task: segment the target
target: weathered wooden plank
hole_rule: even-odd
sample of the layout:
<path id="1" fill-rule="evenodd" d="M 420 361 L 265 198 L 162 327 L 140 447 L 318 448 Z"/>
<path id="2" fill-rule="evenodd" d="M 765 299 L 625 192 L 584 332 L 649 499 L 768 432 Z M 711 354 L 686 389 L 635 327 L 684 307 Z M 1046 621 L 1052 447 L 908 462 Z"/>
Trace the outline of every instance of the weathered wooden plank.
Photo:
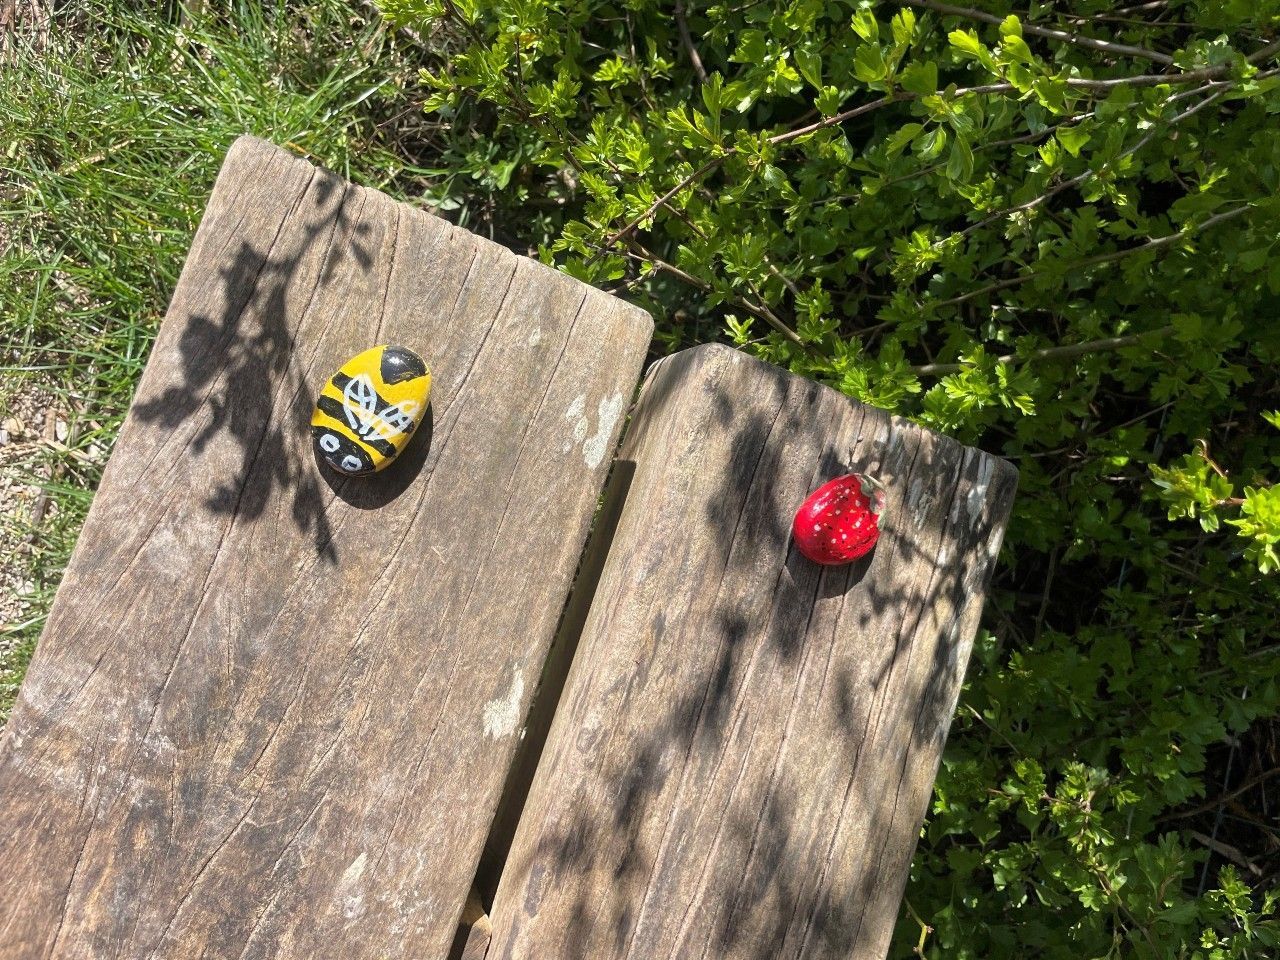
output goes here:
<path id="1" fill-rule="evenodd" d="M 650 374 L 620 452 L 619 467 L 635 465 L 627 499 L 494 901 L 489 958 L 877 958 L 885 952 L 1017 479 L 1009 465 L 722 347 L 704 347 L 661 361 Z M 889 486 L 887 528 L 873 554 L 849 567 L 823 569 L 801 558 L 789 542 L 790 517 L 810 489 L 849 468 L 874 474 Z"/>
<path id="2" fill-rule="evenodd" d="M 0 850 L 8 893 L 0 899 L 0 957 L 443 957 L 452 939 L 524 715 L 566 594 L 652 329 L 644 313 L 433 217 L 341 180 L 258 140 L 242 139 L 230 152 L 0 747 Z M 430 417 L 401 460 L 374 479 L 345 480 L 320 472 L 307 428 L 316 390 L 344 360 L 370 344 L 402 342 L 426 356 L 435 376 Z"/>

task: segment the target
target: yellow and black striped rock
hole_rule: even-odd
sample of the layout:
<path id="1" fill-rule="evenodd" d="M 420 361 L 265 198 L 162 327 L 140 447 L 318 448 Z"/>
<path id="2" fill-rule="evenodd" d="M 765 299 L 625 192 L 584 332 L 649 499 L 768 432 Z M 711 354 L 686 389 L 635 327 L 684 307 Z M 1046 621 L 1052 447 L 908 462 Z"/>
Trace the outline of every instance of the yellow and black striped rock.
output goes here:
<path id="1" fill-rule="evenodd" d="M 323 387 L 311 420 L 312 435 L 318 455 L 334 470 L 347 475 L 369 474 L 385 468 L 404 450 L 424 414 L 430 390 L 431 376 L 422 358 L 406 347 L 385 345 L 371 348 L 348 361 Z"/>

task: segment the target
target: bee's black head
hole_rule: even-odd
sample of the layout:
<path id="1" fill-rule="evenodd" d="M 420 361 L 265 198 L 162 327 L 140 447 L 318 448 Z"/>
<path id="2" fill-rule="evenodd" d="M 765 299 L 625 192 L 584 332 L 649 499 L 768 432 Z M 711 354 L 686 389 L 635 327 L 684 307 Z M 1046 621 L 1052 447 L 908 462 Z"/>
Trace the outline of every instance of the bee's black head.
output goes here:
<path id="1" fill-rule="evenodd" d="M 389 345 L 384 349 L 380 364 L 380 374 L 383 381 L 388 384 L 396 384 L 427 375 L 426 363 L 416 353 L 402 346 Z"/>

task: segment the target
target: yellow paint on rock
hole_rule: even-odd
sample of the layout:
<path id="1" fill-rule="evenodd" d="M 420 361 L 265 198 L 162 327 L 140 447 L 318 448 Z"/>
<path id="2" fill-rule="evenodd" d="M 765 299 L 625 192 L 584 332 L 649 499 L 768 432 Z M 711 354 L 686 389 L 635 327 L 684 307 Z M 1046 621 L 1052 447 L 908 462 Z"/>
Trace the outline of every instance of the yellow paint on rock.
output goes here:
<path id="1" fill-rule="evenodd" d="M 402 453 L 425 414 L 431 383 L 431 375 L 424 361 L 413 351 L 401 346 L 381 345 L 362 352 L 345 363 L 321 390 L 311 422 L 313 438 L 319 456 L 334 470 L 347 475 L 364 475 L 384 469 Z"/>

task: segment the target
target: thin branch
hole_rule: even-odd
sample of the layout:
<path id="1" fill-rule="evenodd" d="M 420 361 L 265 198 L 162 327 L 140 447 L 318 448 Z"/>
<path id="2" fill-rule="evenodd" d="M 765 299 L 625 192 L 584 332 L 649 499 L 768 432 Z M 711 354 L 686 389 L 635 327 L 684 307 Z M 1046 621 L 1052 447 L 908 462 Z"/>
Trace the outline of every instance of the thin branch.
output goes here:
<path id="1" fill-rule="evenodd" d="M 1105 15 L 1081 15 L 1062 13 L 1063 17 L 1068 20 L 1081 23 L 1094 23 L 1099 22 L 1116 23 L 1147 28 L 1164 29 L 1197 28 L 1198 24 L 1182 21 L 1152 20 Z"/>
<path id="2" fill-rule="evenodd" d="M 632 256 L 676 277 L 682 281 L 705 292 L 713 291 L 712 285 L 706 281 L 692 275 L 675 265 L 655 255 L 638 242 L 632 239 L 627 242 L 633 251 Z M 763 303 L 754 303 L 738 297 L 732 299 L 738 306 L 767 323 L 788 340 L 807 350 L 813 349 L 801 339 L 796 332 Z"/>
<path id="3" fill-rule="evenodd" d="M 633 251 L 631 255 L 642 262 L 651 264 L 654 268 L 669 273 L 684 282 L 704 292 L 710 292 L 713 288 L 709 282 L 688 273 L 681 268 L 655 255 L 638 242 L 633 239 L 628 241 L 628 245 Z"/>
<path id="4" fill-rule="evenodd" d="M 1231 64 L 1218 65 L 1174 74 L 1147 74 L 1098 80 L 1077 78 L 1067 78 L 1065 81 L 1068 86 L 1100 92 L 1106 92 L 1122 86 L 1155 86 L 1164 84 L 1179 85 L 1217 79 L 1230 72 Z M 1270 57 L 1280 51 L 1280 41 L 1276 41 L 1262 48 L 1253 55 L 1245 59 L 1250 65 L 1255 64 Z"/>
<path id="5" fill-rule="evenodd" d="M 677 195 L 723 164 L 728 158 L 740 152 L 736 147 L 730 147 L 705 163 L 652 203 L 645 211 L 607 239 L 591 260 L 595 260 L 600 254 L 631 233 Z M 1163 84 L 1180 84 L 1215 78 L 1228 70 L 1229 65 L 1224 65 L 1178 74 L 1156 75 L 1141 75 L 1104 80 L 1069 78 L 1064 82 L 1071 87 L 1098 91 L 1126 85 L 1145 86 Z M 920 99 L 916 93 L 899 91 L 793 130 L 771 136 L 766 142 L 773 145 L 789 142 L 895 103 Z M 953 97 L 975 94 L 1015 92 L 1016 87 L 1009 83 L 994 83 L 959 89 L 952 92 Z M 1261 49 L 1246 59 L 1252 65 L 1280 50 L 1280 39 Z M 1196 107 L 1173 119 L 1170 124 L 1207 105 L 1203 102 Z M 1154 133 L 1139 142 L 1133 149 L 1138 149 L 1147 142 Z M 1055 191 L 1068 188 L 1061 184 Z"/>
<path id="6" fill-rule="evenodd" d="M 986 150 L 1035 141 L 1052 135 L 1062 128 L 1069 127 L 1094 116 L 1093 110 L 1068 117 L 1056 124 L 1048 126 L 1039 131 L 1000 140 L 983 143 L 973 147 L 972 152 L 976 155 Z M 917 169 L 886 181 L 879 185 L 881 189 L 934 173 L 946 167 L 947 163 L 943 161 L 926 167 Z M 857 198 L 860 193 L 841 195 L 840 199 Z"/>
<path id="7" fill-rule="evenodd" d="M 1154 86 L 1164 84 L 1179 85 L 1217 79 L 1230 72 L 1232 65 L 1227 62 L 1212 66 L 1179 73 L 1161 74 L 1146 74 L 1104 79 L 1068 77 L 1063 81 L 1070 87 L 1098 92 L 1106 92 L 1122 86 Z M 1089 38 L 1023 23 L 1023 31 L 1112 52 L 1144 57 L 1171 65 L 1174 59 L 1163 54 L 1141 48 Z M 938 3 L 933 0 L 902 0 L 902 2 L 952 15 L 964 16 L 995 23 L 1003 22 L 1001 17 L 980 11 Z M 1280 52 L 1280 40 L 1271 42 L 1245 58 L 1247 64 L 1254 65 Z"/>
<path id="8" fill-rule="evenodd" d="M 1173 234 L 1150 240 L 1142 244 L 1093 256 L 1069 265 L 1073 270 L 1118 260 L 1134 254 L 1164 247 L 1198 232 L 1243 214 L 1252 208 L 1247 204 L 1210 217 L 1198 224 L 1193 224 Z M 996 282 L 958 296 L 937 302 L 936 306 L 947 306 L 956 305 L 986 294 L 1010 288 L 1034 279 L 1040 273 L 1032 272 Z"/>
<path id="9" fill-rule="evenodd" d="M 678 194 L 699 181 L 702 177 L 721 166 L 728 158 L 738 152 L 737 147 L 730 147 L 684 178 L 676 185 L 656 200 L 641 214 L 608 238 L 591 259 L 597 258 L 600 254 L 631 234 L 639 225 L 652 216 Z M 770 137 L 767 142 L 773 144 L 785 143 L 867 113 L 893 103 L 917 99 L 916 94 L 900 93 L 886 96 L 805 126 Z M 957 90 L 956 94 L 991 92 L 1007 92 L 1014 89 L 1011 84 L 993 84 L 977 87 Z"/>
<path id="10" fill-rule="evenodd" d="M 790 141 L 871 112 L 893 103 L 916 99 L 915 94 L 900 93 L 888 95 L 804 126 L 769 137 L 767 142 L 774 145 Z"/>
<path id="11" fill-rule="evenodd" d="M 1206 835 L 1198 831 L 1192 830 L 1188 832 L 1191 837 L 1204 845 L 1214 852 L 1243 868 L 1248 870 L 1256 876 L 1261 876 L 1263 871 L 1259 866 L 1251 861 L 1236 847 L 1218 840 L 1214 837 Z"/>
<path id="12" fill-rule="evenodd" d="M 1028 211 L 1043 204 L 1056 195 L 1081 184 L 1099 173 L 1090 167 L 1077 175 L 1061 182 L 1030 201 L 1000 210 L 967 227 L 959 232 L 959 236 L 968 236 L 996 221 L 1017 213 Z M 1215 89 L 1204 100 L 1171 118 L 1163 124 L 1155 126 L 1145 135 L 1118 155 L 1112 163 L 1125 158 L 1139 151 L 1160 134 L 1215 102 L 1226 90 Z M 1200 89 L 1217 88 L 1219 84 L 1212 84 Z"/>
<path id="13" fill-rule="evenodd" d="M 1175 327 L 1169 325 L 1153 330 L 1120 337 L 1107 338 L 1060 346 L 1039 349 L 1025 356 L 1014 354 L 1003 355 L 996 358 L 997 363 L 1007 365 L 1019 362 L 1046 359 L 1061 359 L 1113 350 L 1133 345 L 1148 337 L 1170 335 Z M 912 367 L 911 371 L 919 376 L 943 376 L 960 372 L 966 368 L 962 363 L 939 363 Z"/>
<path id="14" fill-rule="evenodd" d="M 1235 218 L 1247 212 L 1252 208 L 1246 204 L 1212 216 L 1197 224 L 1192 224 L 1173 234 L 1151 240 L 1137 246 L 1114 251 L 1087 258 L 1072 265 L 1073 269 L 1088 267 L 1117 260 L 1132 254 L 1160 248 L 1174 243 L 1191 235 Z"/>
<path id="15" fill-rule="evenodd" d="M 1165 54 L 1143 48 L 1115 42 L 1095 39 L 1075 33 L 1023 23 L 1022 32 L 1114 54 L 1145 58 L 1166 65 L 1173 65 L 1173 58 Z M 959 7 L 930 0 L 902 0 L 913 6 L 930 9 L 945 15 L 959 16 L 999 25 L 1004 19 L 1000 16 L 969 8 Z"/>
<path id="16" fill-rule="evenodd" d="M 614 244 L 630 235 L 640 224 L 655 214 L 658 209 L 668 203 L 672 198 L 695 183 L 708 173 L 720 166 L 724 162 L 725 156 L 714 157 L 685 178 L 656 200 L 640 215 L 629 222 L 605 241 L 600 250 L 589 259 L 593 261 L 602 253 L 612 248 Z"/>
<path id="17" fill-rule="evenodd" d="M 1042 598 L 1035 622 L 1033 637 L 1033 644 L 1038 642 L 1041 637 L 1050 599 L 1052 586 L 1055 578 L 1059 557 L 1059 551 L 1055 548 L 1051 553 Z"/>
<path id="18" fill-rule="evenodd" d="M 694 71 L 701 83 L 707 83 L 708 76 L 694 43 L 686 20 L 683 0 L 676 0 L 674 14 L 681 40 Z"/>
<path id="19" fill-rule="evenodd" d="M 1118 8 L 1112 12 L 1119 14 L 1132 13 L 1155 9 L 1159 9 L 1167 6 L 1168 0 L 1149 0 L 1151 1 L 1133 6 Z"/>

